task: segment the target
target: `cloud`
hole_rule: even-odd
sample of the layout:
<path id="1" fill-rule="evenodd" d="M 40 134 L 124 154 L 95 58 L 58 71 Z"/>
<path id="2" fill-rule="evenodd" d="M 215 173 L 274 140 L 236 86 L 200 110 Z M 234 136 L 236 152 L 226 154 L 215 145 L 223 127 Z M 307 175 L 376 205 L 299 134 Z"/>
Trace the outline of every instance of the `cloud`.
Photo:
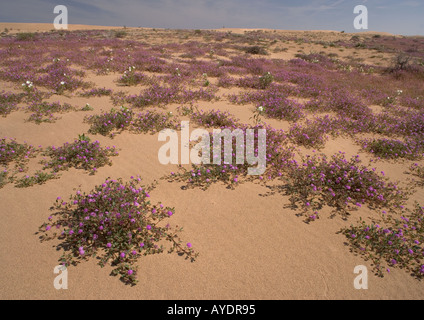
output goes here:
<path id="1" fill-rule="evenodd" d="M 345 0 L 331 1 L 327 0 L 178 0 L 62 0 L 59 3 L 68 6 L 69 17 L 68 22 L 72 24 L 81 24 L 142 27 L 169 28 L 188 28 L 193 29 L 229 27 L 252 28 L 301 29 L 325 29 L 353 31 L 353 9 L 356 4 L 364 4 L 368 7 L 371 21 L 370 25 L 378 26 L 380 31 L 393 32 L 393 28 L 402 28 L 402 32 L 424 33 L 421 26 L 421 19 L 416 18 L 420 11 L 416 9 L 423 5 L 423 1 L 415 0 L 410 0 L 399 2 L 392 0 L 359 0 L 355 3 Z M 38 22 L 53 23 L 54 17 L 53 8 L 58 4 L 58 0 L 14 0 L 0 3 L 0 21 L 9 22 Z M 392 16 L 403 23 L 393 26 Z"/>

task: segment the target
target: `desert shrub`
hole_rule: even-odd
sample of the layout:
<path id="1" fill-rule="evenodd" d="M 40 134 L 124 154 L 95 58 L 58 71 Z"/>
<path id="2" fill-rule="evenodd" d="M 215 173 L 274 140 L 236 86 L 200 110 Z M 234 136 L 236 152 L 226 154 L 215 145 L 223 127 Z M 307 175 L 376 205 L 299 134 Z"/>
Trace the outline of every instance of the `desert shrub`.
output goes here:
<path id="1" fill-rule="evenodd" d="M 115 38 L 125 38 L 128 34 L 128 32 L 121 30 L 117 31 L 115 31 L 114 34 Z"/>
<path id="2" fill-rule="evenodd" d="M 267 52 L 265 48 L 258 46 L 249 46 L 249 47 L 242 48 L 246 53 L 254 55 L 267 55 Z"/>
<path id="3" fill-rule="evenodd" d="M 91 174 L 95 174 L 98 168 L 113 164 L 109 158 L 118 154 L 115 147 L 110 147 L 102 148 L 99 141 L 91 142 L 89 138 L 84 135 L 80 135 L 72 144 L 67 142 L 61 147 L 49 147 L 42 154 L 51 158 L 51 161 L 43 160 L 44 169 L 52 168 L 53 172 L 57 172 L 71 168 L 83 169 L 90 172 Z"/>
<path id="4" fill-rule="evenodd" d="M 16 34 L 16 40 L 21 41 L 26 41 L 35 40 L 36 36 L 36 34 L 35 33 L 27 32 L 21 32 Z"/>
<path id="5" fill-rule="evenodd" d="M 112 275 L 119 275 L 122 281 L 133 285 L 137 283 L 137 261 L 142 256 L 161 253 L 165 250 L 163 244 L 166 240 L 171 243 L 168 253 L 175 251 L 194 261 L 198 254 L 193 251 L 191 243 L 183 244 L 178 235 L 183 229 L 173 230 L 165 221 L 175 214 L 175 209 L 158 204 L 152 204 L 149 200 L 151 187 L 140 186 L 140 177 L 124 183 L 122 179 L 114 180 L 108 179 L 102 184 L 97 186 L 87 194 L 77 190 L 76 195 L 71 195 L 67 202 L 58 197 L 52 209 L 56 212 L 49 217 L 49 221 L 41 226 L 42 240 L 48 240 L 56 238 L 60 241 L 58 248 L 66 250 L 59 261 L 65 266 L 75 265 L 90 258 L 97 258 L 101 267 L 109 263 L 114 267 Z"/>
<path id="6" fill-rule="evenodd" d="M 362 220 L 356 225 L 343 229 L 343 231 L 354 250 L 366 259 L 372 261 L 376 274 L 383 277 L 386 272 L 390 272 L 390 268 L 400 268 L 410 273 L 411 275 L 420 279 L 424 278 L 424 209 L 417 203 L 414 210 L 404 209 L 400 219 L 389 216 L 384 217 L 384 227 L 374 223 L 368 224 Z"/>

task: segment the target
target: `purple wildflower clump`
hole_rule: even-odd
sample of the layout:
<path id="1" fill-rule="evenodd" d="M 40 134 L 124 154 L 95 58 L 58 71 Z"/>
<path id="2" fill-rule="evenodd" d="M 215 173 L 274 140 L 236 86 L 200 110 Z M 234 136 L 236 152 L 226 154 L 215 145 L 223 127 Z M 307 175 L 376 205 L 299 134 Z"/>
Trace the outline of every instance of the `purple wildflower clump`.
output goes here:
<path id="1" fill-rule="evenodd" d="M 307 119 L 304 124 L 296 123 L 292 125 L 288 134 L 294 143 L 301 145 L 307 148 L 322 149 L 328 139 L 328 135 L 337 136 L 340 130 L 340 124 L 338 119 L 333 119 L 327 115 L 323 117 L 318 117 L 313 120 Z"/>
<path id="2" fill-rule="evenodd" d="M 103 184 L 97 186 L 87 194 L 78 191 L 66 202 L 59 197 L 52 208 L 55 212 L 50 218 L 48 222 L 39 227 L 42 241 L 49 240 L 57 238 L 60 242 L 59 248 L 69 248 L 69 252 L 65 252 L 59 260 L 66 266 L 75 265 L 92 257 L 98 257 L 101 268 L 110 263 L 114 268 L 111 274 L 119 276 L 124 283 L 133 285 L 137 284 L 137 261 L 142 255 L 156 254 L 164 252 L 164 240 L 171 243 L 168 253 L 176 252 L 194 261 L 198 255 L 191 246 L 184 245 L 178 235 L 183 229 L 174 230 L 164 222 L 176 213 L 174 208 L 165 207 L 161 204 L 154 205 L 150 202 L 148 193 L 155 187 L 140 185 L 141 178 L 136 178 L 124 183 L 122 179 L 114 180 L 108 178 Z"/>
<path id="3" fill-rule="evenodd" d="M 383 271 L 387 268 L 383 265 L 400 268 L 410 273 L 415 277 L 420 279 L 424 279 L 424 209 L 417 203 L 414 210 L 404 209 L 400 217 L 384 216 L 384 227 L 377 224 L 368 224 L 362 220 L 355 226 L 343 229 L 342 231 L 346 236 L 354 250 L 365 258 L 371 260 L 373 263 L 375 271 L 379 276 L 383 277 Z"/>
<path id="4" fill-rule="evenodd" d="M 89 123 L 91 125 L 88 133 L 96 134 L 107 135 L 114 131 L 121 131 L 129 127 L 133 119 L 133 111 L 125 107 L 121 107 L 118 111 L 112 108 L 110 112 L 106 112 L 100 115 L 95 115 L 89 116 L 85 118 L 85 122 Z"/>
<path id="5" fill-rule="evenodd" d="M 292 122 L 297 121 L 303 118 L 304 116 L 303 110 L 304 106 L 300 103 L 296 102 L 296 101 L 284 98 L 279 98 L 275 99 L 266 99 L 262 105 L 264 109 L 264 113 L 268 118 L 274 118 L 280 120 L 284 120 Z"/>
<path id="6" fill-rule="evenodd" d="M 80 87 L 85 88 L 89 86 L 89 84 L 79 79 L 80 76 L 84 76 L 81 73 L 71 69 L 67 66 L 65 62 L 56 59 L 53 63 L 37 72 L 44 73 L 37 78 L 34 83 L 54 90 L 54 92 L 58 94 L 62 94 L 66 91 L 74 91 Z"/>
<path id="7" fill-rule="evenodd" d="M 325 205 L 335 208 L 345 214 L 350 209 L 361 206 L 366 204 L 371 207 L 376 208 L 387 208 L 396 207 L 402 204 L 406 201 L 407 195 L 394 183 L 390 182 L 388 178 L 378 174 L 374 170 L 362 165 L 359 156 L 353 157 L 349 160 L 345 158 L 344 153 L 334 154 L 329 160 L 326 155 L 320 155 L 308 156 L 304 159 L 302 164 L 297 164 L 297 168 L 288 173 L 289 181 L 287 192 L 291 197 L 291 201 L 293 205 L 300 203 L 307 209 L 319 210 Z"/>
<path id="8" fill-rule="evenodd" d="M 25 94 L 16 94 L 3 91 L 1 91 L 0 94 L 0 115 L 4 117 L 5 117 L 13 111 L 17 109 L 17 105 L 22 99 L 24 95 Z"/>
<path id="9" fill-rule="evenodd" d="M 236 128 L 239 120 L 234 118 L 229 112 L 223 112 L 219 110 L 209 110 L 211 111 L 196 110 L 191 114 L 190 118 L 199 125 L 208 128 Z"/>
<path id="10" fill-rule="evenodd" d="M 110 157 L 118 155 L 115 147 L 110 147 L 102 148 L 99 141 L 91 142 L 89 138 L 84 135 L 82 135 L 72 143 L 66 143 L 61 147 L 49 147 L 42 154 L 51 158 L 51 161 L 43 160 L 41 164 L 44 164 L 44 169 L 51 168 L 53 172 L 57 172 L 71 168 L 83 169 L 90 172 L 91 174 L 95 174 L 98 168 L 112 164 Z"/>
<path id="11" fill-rule="evenodd" d="M 28 143 L 21 144 L 16 141 L 16 139 L 12 139 L 2 138 L 0 141 L 0 164 L 6 166 L 12 162 L 16 162 L 17 166 L 19 163 L 19 167 L 25 163 L 31 158 L 35 157 L 39 151 L 34 146 L 26 144 Z"/>
<path id="12" fill-rule="evenodd" d="M 236 154 L 240 141 L 236 138 L 232 140 L 232 150 L 227 150 L 222 146 L 221 153 L 217 154 L 213 153 L 214 145 L 214 137 L 213 132 L 209 134 L 211 156 L 210 156 L 211 164 L 192 165 L 191 171 L 180 166 L 180 172 L 174 173 L 166 177 L 170 181 L 177 181 L 186 183 L 186 187 L 198 187 L 204 190 L 208 189 L 211 184 L 221 182 L 225 184 L 230 188 L 234 188 L 244 181 L 249 180 L 258 179 L 262 181 L 271 180 L 282 176 L 293 168 L 294 147 L 289 144 L 289 140 L 286 135 L 282 130 L 277 130 L 265 124 L 259 124 L 254 126 L 244 125 L 237 125 L 242 134 L 240 135 L 246 142 L 246 137 L 247 129 L 254 129 L 255 156 L 257 156 L 258 148 L 260 142 L 258 133 L 260 129 L 266 129 L 266 156 L 265 154 L 266 166 L 263 175 L 259 176 L 255 175 L 248 175 L 248 171 L 251 165 L 246 161 L 242 164 L 237 164 L 237 158 Z M 227 164 L 225 160 L 227 156 L 231 156 L 232 161 Z M 214 164 L 218 157 L 221 159 L 221 164 Z M 228 127 L 230 131 L 235 129 L 232 127 Z M 253 167 L 259 166 L 257 162 Z"/>
<path id="13" fill-rule="evenodd" d="M 367 151 L 379 157 L 386 159 L 398 159 L 402 158 L 410 160 L 422 159 L 424 152 L 423 147 L 414 140 L 410 139 L 403 141 L 396 139 L 385 139 L 378 139 L 366 140 L 362 141 L 362 147 Z"/>
<path id="14" fill-rule="evenodd" d="M 137 133 L 145 133 L 149 132 L 152 134 L 159 132 L 164 129 L 168 129 L 179 130 L 181 125 L 175 117 L 170 113 L 165 114 L 154 111 L 147 111 L 138 114 L 133 117 L 131 124 L 130 131 Z"/>
<path id="15" fill-rule="evenodd" d="M 35 157 L 40 151 L 40 150 L 26 143 L 20 144 L 14 139 L 10 139 L 4 138 L 0 140 L 0 165 L 4 168 L 0 173 L 0 188 L 7 184 L 9 182 L 14 182 L 16 174 L 24 172 L 27 170 L 27 165 L 30 159 Z M 12 168 L 8 168 L 11 164 L 15 164 Z"/>

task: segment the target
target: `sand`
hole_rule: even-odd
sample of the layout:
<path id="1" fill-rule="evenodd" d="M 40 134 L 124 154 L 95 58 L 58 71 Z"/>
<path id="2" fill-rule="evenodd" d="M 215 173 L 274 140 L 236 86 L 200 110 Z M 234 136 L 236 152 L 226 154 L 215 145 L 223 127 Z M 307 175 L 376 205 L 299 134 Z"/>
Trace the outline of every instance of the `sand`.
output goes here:
<path id="1" fill-rule="evenodd" d="M 337 232 L 355 222 L 360 216 L 367 217 L 373 214 L 364 208 L 354 213 L 345 221 L 338 216 L 331 218 L 325 215 L 315 223 L 307 224 L 292 210 L 284 207 L 289 203 L 287 197 L 255 183 L 244 183 L 234 191 L 215 184 L 207 191 L 195 189 L 181 190 L 181 184 L 160 180 L 157 188 L 151 194 L 153 202 L 160 201 L 176 209 L 176 213 L 172 218 L 173 223 L 183 226 L 182 238 L 191 242 L 200 256 L 192 263 L 175 254 L 165 254 L 143 257 L 139 260 L 139 284 L 133 287 L 124 285 L 118 278 L 110 276 L 111 267 L 100 268 L 94 259 L 68 269 L 68 290 L 56 290 L 52 284 L 56 276 L 53 272 L 61 253 L 55 250 L 53 242 L 40 243 L 36 232 L 49 215 L 49 209 L 57 196 L 68 197 L 79 184 L 86 192 L 109 177 L 127 179 L 138 174 L 142 176 L 146 185 L 175 170 L 175 166 L 164 166 L 159 163 L 157 153 L 163 143 L 157 141 L 157 135 L 136 135 L 125 132 L 112 139 L 100 136 L 95 137 L 104 145 L 116 145 L 120 150 L 119 156 L 112 159 L 114 166 L 101 168 L 94 177 L 80 170 L 72 169 L 63 173 L 60 179 L 21 190 L 9 184 L 0 190 L 0 212 L 2 220 L 0 227 L 0 299 L 152 299 L 259 299 L 423 299 L 424 285 L 403 271 L 396 269 L 382 279 L 373 275 L 370 263 L 350 252 L 344 235 Z M 83 116 L 110 109 L 112 105 L 108 98 L 85 98 L 54 96 L 51 101 L 71 102 L 82 107 L 88 102 L 95 110 L 87 113 L 77 112 L 63 114 L 56 123 L 41 125 L 25 122 L 26 113 L 14 112 L 6 118 L 0 118 L 0 136 L 14 137 L 20 142 L 26 141 L 36 146 L 60 145 L 87 131 L 90 125 L 83 123 Z M 249 106 L 235 106 L 225 102 L 201 103 L 202 108 L 228 110 L 245 122 L 249 122 Z M 349 138 L 328 141 L 324 153 L 331 154 L 341 149 L 354 156 L 360 149 Z M 369 270 L 369 290 L 355 290 L 354 285 L 354 267 L 365 264 Z M 0 24 L 0 31 L 7 27 L 12 31 L 51 31 L 51 25 L 35 24 Z M 398 165 L 378 164 L 393 179 L 405 179 L 404 167 Z M 90 80 L 96 83 L 97 87 L 116 88 L 115 77 L 90 75 Z M 70 30 L 95 28 L 92 26 L 70 26 Z M 276 121 L 269 121 L 273 126 L 285 128 L 286 124 Z M 424 203 L 423 193 L 413 196 Z M 175 106 L 169 106 L 167 110 L 175 110 Z"/>

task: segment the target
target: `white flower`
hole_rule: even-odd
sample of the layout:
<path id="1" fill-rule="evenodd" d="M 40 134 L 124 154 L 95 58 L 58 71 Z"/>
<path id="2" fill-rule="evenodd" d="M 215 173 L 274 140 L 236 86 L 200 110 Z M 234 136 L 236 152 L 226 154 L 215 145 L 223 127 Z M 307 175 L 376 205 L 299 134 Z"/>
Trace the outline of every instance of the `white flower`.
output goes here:
<path id="1" fill-rule="evenodd" d="M 264 110 L 264 109 L 261 105 L 259 108 L 258 106 L 258 111 L 263 112 Z"/>
<path id="2" fill-rule="evenodd" d="M 30 81 L 26 81 L 27 85 L 28 84 L 32 83 Z"/>
<path id="3" fill-rule="evenodd" d="M 65 85 L 65 82 L 63 81 L 60 82 L 61 85 Z"/>

